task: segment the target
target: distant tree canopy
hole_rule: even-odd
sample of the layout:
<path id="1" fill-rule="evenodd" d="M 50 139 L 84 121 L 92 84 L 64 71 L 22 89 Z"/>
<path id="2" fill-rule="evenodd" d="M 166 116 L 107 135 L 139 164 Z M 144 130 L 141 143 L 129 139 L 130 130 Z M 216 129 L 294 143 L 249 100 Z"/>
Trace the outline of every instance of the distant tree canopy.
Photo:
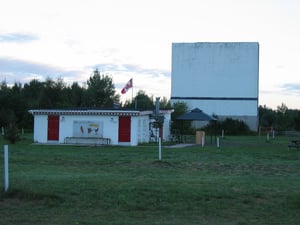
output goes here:
<path id="1" fill-rule="evenodd" d="M 41 81 L 34 79 L 23 85 L 19 83 L 15 83 L 11 88 L 4 80 L 0 85 L 0 127 L 16 126 L 16 125 L 31 129 L 33 120 L 31 115 L 28 112 L 29 109 L 44 108 L 59 108 L 82 107 L 113 107 L 114 103 L 119 103 L 120 99 L 120 95 L 116 94 L 115 86 L 111 77 L 107 75 L 100 74 L 99 69 L 95 69 L 87 81 L 87 87 L 82 87 L 76 82 L 74 82 L 69 86 L 64 82 L 62 78 L 58 78 L 56 81 L 48 77 L 45 81 Z"/>
<path id="2" fill-rule="evenodd" d="M 230 118 L 227 118 L 224 120 L 210 121 L 210 123 L 202 129 L 209 134 L 213 135 L 217 133 L 220 134 L 223 129 L 227 135 L 247 135 L 255 133 L 253 132 L 252 132 L 244 121 L 239 120 Z"/>
<path id="3" fill-rule="evenodd" d="M 116 93 L 112 78 L 107 75 L 101 75 L 99 71 L 95 69 L 92 75 L 87 82 L 88 87 L 84 94 L 84 105 L 90 107 L 113 107 L 114 103 L 118 103 L 120 99 L 120 95 Z"/>
<path id="4" fill-rule="evenodd" d="M 120 95 L 116 93 L 116 90 L 111 77 L 100 73 L 96 68 L 90 76 L 85 85 L 81 86 L 75 81 L 71 85 L 67 85 L 61 77 L 56 80 L 48 78 L 44 81 L 34 79 L 23 85 L 17 82 L 10 87 L 4 80 L 0 84 L 0 127 L 15 127 L 32 129 L 33 121 L 33 117 L 28 112 L 29 109 L 55 108 L 98 107 L 113 107 L 116 102 L 122 108 L 155 109 L 155 97 L 147 95 L 145 91 L 139 90 L 135 97 L 131 101 L 127 101 L 122 105 L 120 102 Z M 259 126 L 272 127 L 278 131 L 291 130 L 296 130 L 300 131 L 300 111 L 290 109 L 283 103 L 274 110 L 263 106 L 259 106 Z M 182 102 L 176 103 L 171 106 L 170 101 L 164 97 L 160 99 L 160 108 L 174 108 L 174 113 L 171 114 L 172 122 L 171 126 L 172 130 L 181 129 L 182 132 L 188 132 L 190 126 L 190 122 L 175 121 L 177 117 L 189 111 L 186 103 Z"/>
<path id="5" fill-rule="evenodd" d="M 0 84 L 0 127 L 11 127 L 11 126 L 28 129 L 32 129 L 33 121 L 33 117 L 28 112 L 29 109 L 42 109 L 65 108 L 88 107 L 98 107 L 111 108 L 116 104 L 124 107 L 135 108 L 135 100 L 137 100 L 137 107 L 140 109 L 154 109 L 153 97 L 149 97 L 144 91 L 140 90 L 135 97 L 133 102 L 126 101 L 123 106 L 120 102 L 120 95 L 117 93 L 111 76 L 100 73 L 98 69 L 95 69 L 90 76 L 85 85 L 81 86 L 76 81 L 69 85 L 67 85 L 61 77 L 55 80 L 49 77 L 44 81 L 34 79 L 23 85 L 17 82 L 12 86 L 9 86 L 4 80 Z M 161 108 L 170 107 L 170 102 L 165 98 L 161 98 L 160 105 Z"/>
<path id="6" fill-rule="evenodd" d="M 154 111 L 155 105 L 156 98 L 155 100 L 153 96 L 148 96 L 145 91 L 141 90 L 139 90 L 135 97 L 131 100 L 126 100 L 124 104 L 124 108 L 128 108 L 147 109 L 153 109 Z M 165 97 L 161 97 L 159 103 L 161 104 L 159 105 L 161 109 L 171 108 L 171 105 L 170 100 L 169 100 Z"/>
<path id="7" fill-rule="evenodd" d="M 177 102 L 173 104 L 174 111 L 171 115 L 172 124 L 171 125 L 171 129 L 173 133 L 182 134 L 188 134 L 191 126 L 191 122 L 189 121 L 179 121 L 175 119 L 188 112 L 188 106 L 186 102 Z"/>
<path id="8" fill-rule="evenodd" d="M 299 110 L 289 109 L 288 108 L 283 102 L 281 105 L 277 107 L 277 110 L 273 110 L 264 106 L 259 106 L 259 125 L 265 127 L 272 127 L 276 130 L 279 131 L 292 130 L 296 130 L 300 131 L 300 112 Z"/>

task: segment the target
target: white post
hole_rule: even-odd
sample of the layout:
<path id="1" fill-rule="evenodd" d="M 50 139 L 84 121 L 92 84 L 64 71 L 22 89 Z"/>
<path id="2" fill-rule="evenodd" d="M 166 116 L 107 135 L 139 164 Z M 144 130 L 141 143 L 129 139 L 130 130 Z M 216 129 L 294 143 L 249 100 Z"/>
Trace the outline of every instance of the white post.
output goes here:
<path id="1" fill-rule="evenodd" d="M 222 129 L 222 140 L 224 137 L 224 129 Z"/>
<path id="2" fill-rule="evenodd" d="M 269 133 L 267 133 L 267 142 L 269 142 Z"/>
<path id="3" fill-rule="evenodd" d="M 273 140 L 275 137 L 275 132 L 276 131 L 272 130 L 272 134 Z"/>
<path id="4" fill-rule="evenodd" d="M 220 148 L 220 144 L 219 137 L 217 137 L 217 148 Z"/>
<path id="5" fill-rule="evenodd" d="M 159 137 L 159 159 L 161 162 L 161 137 Z"/>
<path id="6" fill-rule="evenodd" d="M 8 164 L 8 145 L 4 145 L 4 188 L 6 193 L 8 191 L 9 183 L 9 179 Z"/>
<path id="7" fill-rule="evenodd" d="M 202 141 L 201 139 L 202 149 L 204 147 L 205 143 L 205 137 L 206 136 L 202 135 Z"/>
<path id="8" fill-rule="evenodd" d="M 4 127 L 2 127 L 2 135 L 4 135 L 5 134 L 4 129 Z"/>

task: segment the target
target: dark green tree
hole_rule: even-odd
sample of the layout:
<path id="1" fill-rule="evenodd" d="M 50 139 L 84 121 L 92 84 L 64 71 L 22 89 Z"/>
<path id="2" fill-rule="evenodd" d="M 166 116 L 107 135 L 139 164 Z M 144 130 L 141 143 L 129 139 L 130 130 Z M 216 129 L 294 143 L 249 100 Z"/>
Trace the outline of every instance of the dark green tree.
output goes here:
<path id="1" fill-rule="evenodd" d="M 298 115 L 296 116 L 294 120 L 295 124 L 295 130 L 300 131 L 300 111 L 298 111 Z"/>
<path id="2" fill-rule="evenodd" d="M 66 89 L 66 86 L 62 78 L 58 78 L 56 82 L 51 79 L 52 78 L 47 78 L 43 86 L 39 100 L 39 101 L 38 105 L 42 108 L 59 108 L 68 107 L 72 105 L 69 101 Z"/>
<path id="3" fill-rule="evenodd" d="M 2 108 L 6 109 L 10 107 L 10 103 L 11 91 L 6 82 L 7 81 L 3 81 L 2 83 L 1 81 L 0 88 L 0 108 Z"/>
<path id="4" fill-rule="evenodd" d="M 21 140 L 20 133 L 19 129 L 17 128 L 15 124 L 11 124 L 10 126 L 6 128 L 5 134 L 4 138 L 8 140 L 11 144 L 15 144 L 16 142 Z"/>
<path id="5" fill-rule="evenodd" d="M 90 77 L 87 82 L 87 89 L 84 93 L 83 105 L 89 107 L 113 107 L 114 103 L 119 103 L 120 95 L 116 94 L 115 87 L 113 83 L 113 81 L 111 77 L 107 75 L 101 75 L 97 68 L 95 69 Z"/>
<path id="6" fill-rule="evenodd" d="M 188 112 L 188 106 L 186 102 L 177 102 L 173 104 L 174 111 L 171 115 L 171 119 L 172 123 L 171 125 L 171 129 L 173 133 L 187 134 L 189 131 L 191 126 L 191 122 L 189 121 L 178 121 L 177 118 L 182 115 Z"/>
<path id="7" fill-rule="evenodd" d="M 22 85 L 19 83 L 15 83 L 12 87 L 8 87 L 5 81 L 0 86 L 0 115 L 1 113 L 0 124 L 1 126 L 6 128 L 7 126 L 11 124 L 20 123 L 20 120 L 21 122 L 25 113 L 26 113 L 27 107 L 25 103 L 25 100 L 22 93 Z"/>
<path id="8" fill-rule="evenodd" d="M 28 84 L 24 84 L 23 93 L 27 106 L 31 109 L 35 108 L 39 108 L 39 99 L 41 95 L 42 91 L 44 87 L 44 83 L 36 79 L 32 79 Z"/>
<path id="9" fill-rule="evenodd" d="M 169 101 L 166 97 L 162 97 L 160 100 L 160 108 L 171 108 L 171 104 L 170 99 Z"/>
<path id="10" fill-rule="evenodd" d="M 276 115 L 274 111 L 271 109 L 265 106 L 259 106 L 259 126 L 265 127 L 269 127 L 274 126 L 275 119 Z"/>
<path id="11" fill-rule="evenodd" d="M 0 108 L 0 127 L 6 128 L 10 126 L 11 124 L 15 124 L 16 120 L 16 116 L 13 110 L 8 108 Z"/>
<path id="12" fill-rule="evenodd" d="M 145 91 L 141 90 L 139 90 L 134 99 L 134 104 L 135 104 L 137 108 L 142 109 L 154 109 L 154 104 L 153 97 L 148 96 Z"/>
<path id="13" fill-rule="evenodd" d="M 68 90 L 69 90 L 69 96 L 71 104 L 74 107 L 78 107 L 82 106 L 83 102 L 83 97 L 84 89 L 82 87 L 81 88 L 77 82 L 73 82 L 71 86 Z"/>
<path id="14" fill-rule="evenodd" d="M 124 105 L 124 108 L 132 108 L 143 109 L 147 109 L 154 110 L 154 102 L 153 97 L 148 96 L 145 91 L 141 90 L 140 89 L 134 98 L 133 101 L 129 101 L 127 100 Z"/>

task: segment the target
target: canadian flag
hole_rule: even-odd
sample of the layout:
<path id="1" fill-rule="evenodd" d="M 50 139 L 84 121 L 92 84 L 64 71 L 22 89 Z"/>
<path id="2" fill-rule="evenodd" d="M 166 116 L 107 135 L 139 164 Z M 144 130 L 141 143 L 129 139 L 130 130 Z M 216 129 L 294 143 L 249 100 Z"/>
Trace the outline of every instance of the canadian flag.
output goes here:
<path id="1" fill-rule="evenodd" d="M 125 94 L 129 89 L 133 87 L 132 77 L 126 84 L 125 86 L 121 91 L 122 94 Z"/>

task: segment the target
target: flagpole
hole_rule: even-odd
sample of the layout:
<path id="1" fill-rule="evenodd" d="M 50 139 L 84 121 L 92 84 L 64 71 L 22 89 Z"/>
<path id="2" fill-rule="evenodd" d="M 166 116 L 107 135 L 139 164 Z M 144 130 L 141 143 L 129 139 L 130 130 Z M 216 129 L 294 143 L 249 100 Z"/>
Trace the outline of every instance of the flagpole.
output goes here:
<path id="1" fill-rule="evenodd" d="M 134 90 L 133 85 L 133 77 L 132 80 L 132 102 L 134 105 L 135 110 L 137 107 L 137 101 L 136 103 L 137 99 L 136 98 L 134 103 L 133 92 L 133 88 Z"/>
<path id="2" fill-rule="evenodd" d="M 133 101 L 133 79 L 131 77 L 132 81 L 132 103 Z"/>

